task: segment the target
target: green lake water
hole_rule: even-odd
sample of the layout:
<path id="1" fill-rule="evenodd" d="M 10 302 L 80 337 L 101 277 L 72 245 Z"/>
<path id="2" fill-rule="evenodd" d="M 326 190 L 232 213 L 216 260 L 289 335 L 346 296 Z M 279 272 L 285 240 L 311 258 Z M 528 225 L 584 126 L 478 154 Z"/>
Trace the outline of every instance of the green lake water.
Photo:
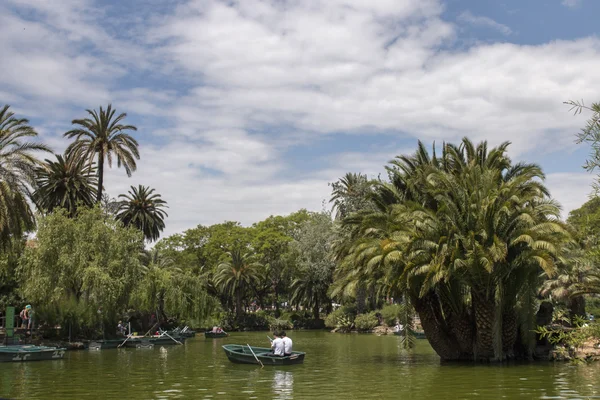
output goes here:
<path id="1" fill-rule="evenodd" d="M 507 366 L 493 365 L 442 365 L 426 340 L 420 340 L 416 349 L 408 353 L 400 348 L 399 337 L 353 334 L 334 334 L 327 332 L 292 332 L 288 334 L 294 341 L 294 350 L 307 352 L 304 364 L 281 367 L 264 367 L 229 363 L 221 347 L 222 343 L 237 343 L 268 347 L 267 332 L 233 333 L 225 339 L 206 339 L 201 335 L 186 342 L 184 346 L 169 346 L 150 349 L 130 349 L 66 352 L 65 360 L 22 363 L 0 363 L 0 398 L 29 399 L 162 399 L 175 398 L 198 399 L 468 399 L 522 398 L 527 399 L 578 399 L 600 398 L 600 363 L 577 366 L 561 363 L 532 363 Z"/>

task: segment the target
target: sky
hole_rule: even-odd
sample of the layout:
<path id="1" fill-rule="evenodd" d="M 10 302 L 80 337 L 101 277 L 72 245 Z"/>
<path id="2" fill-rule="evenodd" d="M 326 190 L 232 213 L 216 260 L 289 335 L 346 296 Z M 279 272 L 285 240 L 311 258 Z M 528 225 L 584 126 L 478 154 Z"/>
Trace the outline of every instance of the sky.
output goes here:
<path id="1" fill-rule="evenodd" d="M 232 220 L 248 225 L 272 215 L 285 215 L 303 208 L 316 211 L 329 207 L 330 184 L 348 172 L 360 172 L 376 177 L 395 155 L 413 153 L 419 139 L 429 147 L 434 143 L 457 142 L 464 136 L 493 145 L 510 140 L 509 154 L 513 160 L 539 163 L 547 174 L 546 182 L 553 196 L 562 204 L 564 216 L 587 200 L 595 176 L 581 169 L 590 149 L 573 141 L 589 115 L 573 115 L 563 101 L 583 100 L 588 104 L 600 100 L 600 42 L 595 31 L 600 2 L 592 0 L 485 1 L 475 0 L 128 0 L 3 0 L 0 7 L 0 104 L 9 104 L 18 116 L 28 118 L 43 140 L 60 154 L 69 143 L 61 135 L 71 127 L 71 120 L 86 117 L 86 110 L 109 104 L 128 115 L 125 121 L 138 127 L 141 158 L 132 178 L 115 166 L 105 174 L 105 188 L 112 198 L 141 183 L 156 189 L 169 204 L 164 237 L 197 226 Z"/>

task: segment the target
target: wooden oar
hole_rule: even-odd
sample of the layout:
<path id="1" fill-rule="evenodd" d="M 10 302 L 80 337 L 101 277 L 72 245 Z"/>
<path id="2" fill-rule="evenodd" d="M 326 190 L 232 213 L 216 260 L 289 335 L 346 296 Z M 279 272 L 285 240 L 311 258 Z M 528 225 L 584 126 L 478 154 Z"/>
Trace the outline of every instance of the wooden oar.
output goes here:
<path id="1" fill-rule="evenodd" d="M 249 344 L 247 344 L 247 345 L 255 358 L 260 364 L 263 369 L 264 367 L 263 363 L 258 359 L 258 358 L 254 352 Z"/>
<path id="2" fill-rule="evenodd" d="M 163 331 L 160 336 L 165 335 L 177 343 L 177 344 L 181 345 L 183 344 L 179 341 L 170 336 L 166 331 Z"/>
<path id="3" fill-rule="evenodd" d="M 128 339 L 129 340 L 132 336 L 133 335 L 128 335 L 126 339 L 119 345 L 118 344 L 118 348 L 122 347 Z"/>

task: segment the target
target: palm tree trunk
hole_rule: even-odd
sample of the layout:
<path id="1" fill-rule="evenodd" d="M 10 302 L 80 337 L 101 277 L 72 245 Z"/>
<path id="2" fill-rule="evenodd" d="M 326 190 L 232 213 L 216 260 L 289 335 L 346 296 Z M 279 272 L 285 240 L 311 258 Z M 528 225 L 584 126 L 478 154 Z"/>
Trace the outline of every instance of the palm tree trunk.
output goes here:
<path id="1" fill-rule="evenodd" d="M 471 295 L 475 318 L 476 340 L 476 358 L 482 361 L 488 361 L 494 359 L 493 332 L 496 310 L 494 296 L 486 295 L 475 290 L 471 290 Z"/>
<path id="2" fill-rule="evenodd" d="M 473 341 L 474 339 L 473 324 L 471 316 L 466 312 L 459 314 L 453 313 L 448 313 L 448 317 L 447 319 L 451 334 L 455 337 L 461 352 L 461 358 L 466 359 L 472 359 L 473 355 Z"/>
<path id="3" fill-rule="evenodd" d="M 502 349 L 504 353 L 509 358 L 514 358 L 514 350 L 517 338 L 518 332 L 518 321 L 517 314 L 514 307 L 510 309 L 503 312 L 502 321 Z"/>
<path id="4" fill-rule="evenodd" d="M 242 300 L 241 291 L 238 287 L 238 289 L 236 292 L 236 318 L 238 322 L 241 321 L 242 313 Z"/>
<path id="5" fill-rule="evenodd" d="M 280 313 L 279 298 L 279 294 L 278 285 L 275 285 L 274 287 L 275 305 L 275 317 L 279 319 Z"/>
<path id="6" fill-rule="evenodd" d="M 365 284 L 361 282 L 358 286 L 356 290 L 356 300 L 357 314 L 361 314 L 365 312 L 366 300 L 366 288 Z"/>
<path id="7" fill-rule="evenodd" d="M 569 301 L 569 309 L 570 315 L 572 322 L 576 316 L 586 318 L 585 306 L 586 304 L 584 296 L 574 296 Z"/>
<path id="8" fill-rule="evenodd" d="M 319 299 L 317 298 L 315 302 L 315 304 L 313 308 L 313 317 L 315 321 L 319 319 L 320 315 L 319 311 L 320 307 Z"/>
<path id="9" fill-rule="evenodd" d="M 419 315 L 425 334 L 432 347 L 443 361 L 448 361 L 459 360 L 461 356 L 460 348 L 455 341 L 448 335 L 444 321 L 439 319 L 441 312 L 439 302 L 435 293 L 429 293 L 420 298 L 413 298 L 413 302 L 415 309 Z"/>
<path id="10" fill-rule="evenodd" d="M 104 161 L 104 155 L 102 151 L 101 150 L 98 154 L 98 182 L 97 197 L 96 201 L 99 203 L 101 201 L 102 197 L 103 183 Z"/>

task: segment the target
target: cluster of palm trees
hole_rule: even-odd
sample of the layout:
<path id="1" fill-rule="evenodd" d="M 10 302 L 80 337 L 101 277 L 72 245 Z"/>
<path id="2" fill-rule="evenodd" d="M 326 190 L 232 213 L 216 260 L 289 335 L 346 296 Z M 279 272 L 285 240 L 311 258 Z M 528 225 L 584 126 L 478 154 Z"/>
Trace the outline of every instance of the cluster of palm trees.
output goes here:
<path id="1" fill-rule="evenodd" d="M 571 238 L 559 216 L 559 206 L 551 199 L 543 183 L 544 175 L 537 165 L 522 163 L 513 164 L 506 153 L 508 142 L 489 150 L 485 142 L 475 145 L 466 138 L 459 145 L 443 144 L 441 154 L 429 153 L 421 142 L 415 155 L 397 157 L 388 166 L 389 182 L 375 181 L 368 195 L 371 206 L 351 213 L 343 220 L 344 236 L 337 245 L 338 270 L 334 293 L 343 293 L 347 288 L 372 287 L 382 295 L 407 299 L 417 312 L 431 345 L 444 360 L 503 360 L 532 350 L 536 298 L 544 280 L 556 274 L 561 251 Z"/>
<path id="2" fill-rule="evenodd" d="M 72 217 L 76 216 L 78 207 L 91 207 L 103 200 L 103 189 L 105 162 L 110 168 L 115 160 L 118 167 L 123 167 L 129 177 L 136 170 L 139 157 L 138 143 L 130 134 L 137 127 L 123 124 L 126 113 L 117 114 L 111 105 L 94 110 L 87 110 L 88 118 L 72 120 L 75 128 L 65 133 L 64 137 L 73 140 L 63 155 L 55 155 L 56 160 L 46 159 L 42 161 L 36 157 L 37 153 L 52 152 L 46 145 L 33 141 L 37 134 L 26 119 L 16 117 L 6 104 L 0 111 L 0 240 L 4 246 L 13 238 L 20 238 L 24 233 L 35 229 L 35 218 L 31 203 L 43 214 L 51 213 L 58 208 L 64 208 Z M 117 218 L 127 226 L 131 225 L 141 230 L 147 240 L 157 240 L 164 227 L 166 202 L 150 188 L 141 185 L 137 188 L 132 186 L 128 194 L 122 194 L 113 205 Z"/>

